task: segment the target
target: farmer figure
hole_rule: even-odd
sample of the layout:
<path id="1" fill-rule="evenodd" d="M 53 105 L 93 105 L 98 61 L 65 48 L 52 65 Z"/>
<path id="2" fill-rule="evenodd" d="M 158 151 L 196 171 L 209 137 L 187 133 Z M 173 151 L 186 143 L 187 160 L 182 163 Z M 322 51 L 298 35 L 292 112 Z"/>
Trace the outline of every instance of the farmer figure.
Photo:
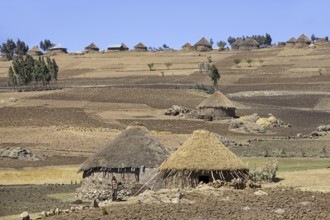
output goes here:
<path id="1" fill-rule="evenodd" d="M 118 184 L 116 179 L 114 175 L 112 178 L 111 184 L 112 188 L 112 201 L 116 201 L 117 200 L 117 196 Z"/>

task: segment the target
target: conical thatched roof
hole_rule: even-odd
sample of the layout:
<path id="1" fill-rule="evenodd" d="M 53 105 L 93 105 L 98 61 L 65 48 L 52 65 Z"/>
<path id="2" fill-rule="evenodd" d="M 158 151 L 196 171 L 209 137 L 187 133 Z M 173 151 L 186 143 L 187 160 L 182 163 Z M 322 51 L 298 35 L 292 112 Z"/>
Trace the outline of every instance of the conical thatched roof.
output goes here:
<path id="1" fill-rule="evenodd" d="M 167 150 L 158 142 L 155 139 L 149 131 L 145 127 L 139 126 L 133 126 L 128 128 L 114 140 L 110 143 L 106 144 L 104 147 L 94 154 L 83 163 L 79 168 L 78 172 L 82 171 L 86 171 L 95 168 L 125 168 L 133 167 L 135 168 L 143 166 L 150 168 L 157 167 L 167 158 L 169 154 Z"/>
<path id="2" fill-rule="evenodd" d="M 242 42 L 238 45 L 243 46 L 258 46 L 259 44 L 255 39 L 251 38 L 246 38 L 245 40 L 241 41 Z"/>
<path id="3" fill-rule="evenodd" d="M 208 40 L 207 40 L 203 37 L 194 45 L 197 46 L 202 46 L 211 47 L 212 46 Z"/>
<path id="4" fill-rule="evenodd" d="M 187 42 L 188 43 L 186 43 L 181 47 L 183 48 L 188 47 L 192 47 L 192 45 L 191 44 Z"/>
<path id="5" fill-rule="evenodd" d="M 247 170 L 247 168 L 243 161 L 240 159 L 225 146 L 221 142 L 217 136 L 213 133 L 203 130 L 198 130 L 193 132 L 192 136 L 186 141 L 165 161 L 162 164 L 159 168 L 159 170 L 164 172 L 172 170 L 181 171 L 186 171 L 184 170 L 193 171 L 224 171 Z"/>
<path id="6" fill-rule="evenodd" d="M 293 37 L 291 38 L 287 41 L 285 42 L 288 43 L 296 43 L 298 41 Z"/>
<path id="7" fill-rule="evenodd" d="M 41 54 L 41 52 L 38 46 L 36 46 L 32 47 L 29 51 L 30 52 L 40 52 Z"/>
<path id="8" fill-rule="evenodd" d="M 91 43 L 91 44 L 85 47 L 85 49 L 94 49 L 99 50 L 99 48 L 93 43 Z"/>
<path id="9" fill-rule="evenodd" d="M 219 91 L 217 91 L 209 97 L 203 100 L 197 107 L 198 109 L 205 108 L 236 108 L 234 104 L 223 94 Z"/>
<path id="10" fill-rule="evenodd" d="M 243 40 L 239 38 L 231 45 L 235 46 L 239 46 L 242 41 Z"/>
<path id="11" fill-rule="evenodd" d="M 303 35 L 300 35 L 296 42 L 303 43 L 311 43 L 311 41 L 306 35 L 302 34 Z"/>
<path id="12" fill-rule="evenodd" d="M 123 43 L 121 44 L 122 48 L 126 49 L 130 49 Z"/>
<path id="13" fill-rule="evenodd" d="M 142 43 L 141 42 L 139 43 L 138 44 L 133 47 L 135 48 L 147 48 L 147 46 L 146 46 Z"/>

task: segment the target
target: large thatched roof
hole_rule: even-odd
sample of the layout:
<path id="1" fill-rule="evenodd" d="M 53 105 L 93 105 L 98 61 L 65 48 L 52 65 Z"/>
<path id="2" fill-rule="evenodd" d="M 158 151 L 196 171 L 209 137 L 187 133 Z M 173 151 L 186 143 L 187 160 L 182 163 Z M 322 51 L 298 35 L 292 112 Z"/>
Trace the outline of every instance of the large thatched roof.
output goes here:
<path id="1" fill-rule="evenodd" d="M 38 46 L 36 46 L 32 47 L 29 51 L 30 52 L 40 52 L 41 54 L 41 52 Z"/>
<path id="2" fill-rule="evenodd" d="M 208 40 L 207 40 L 203 37 L 194 45 L 196 46 L 200 46 L 211 47 L 212 46 Z"/>
<path id="3" fill-rule="evenodd" d="M 84 48 L 86 49 L 92 49 L 99 50 L 99 48 L 93 43 L 89 44 L 89 45 Z"/>
<path id="4" fill-rule="evenodd" d="M 234 104 L 223 94 L 219 91 L 216 91 L 216 92 L 207 98 L 202 101 L 197 107 L 198 109 L 205 108 L 236 108 Z"/>
<path id="5" fill-rule="evenodd" d="M 302 34 L 303 35 L 300 35 L 296 42 L 301 43 L 311 43 L 311 41 L 306 35 Z"/>
<path id="6" fill-rule="evenodd" d="M 239 38 L 231 45 L 234 46 L 239 46 L 242 41 L 243 40 Z"/>
<path id="7" fill-rule="evenodd" d="M 246 38 L 246 39 L 240 42 L 239 46 L 259 46 L 259 44 L 255 39 L 251 38 Z"/>
<path id="8" fill-rule="evenodd" d="M 191 44 L 187 42 L 188 43 L 185 43 L 182 47 L 182 48 L 191 47 L 193 46 Z"/>
<path id="9" fill-rule="evenodd" d="M 138 44 L 133 47 L 135 48 L 147 48 L 147 46 L 146 46 L 142 43 L 141 42 L 139 43 Z"/>
<path id="10" fill-rule="evenodd" d="M 298 41 L 293 37 L 291 38 L 287 41 L 285 42 L 288 43 L 296 43 Z"/>
<path id="11" fill-rule="evenodd" d="M 94 154 L 83 163 L 79 168 L 78 172 L 82 171 L 86 171 L 95 168 L 126 168 L 133 167 L 135 168 L 143 166 L 150 168 L 159 166 L 164 160 L 168 157 L 169 153 L 160 143 L 156 141 L 152 134 L 144 127 L 140 126 L 133 126 L 128 128 L 114 140 L 110 143 L 107 143 L 104 147 Z"/>
<path id="12" fill-rule="evenodd" d="M 184 170 L 193 171 L 225 171 L 246 170 L 247 168 L 243 161 L 239 158 L 225 146 L 221 143 L 220 139 L 213 133 L 203 130 L 198 130 L 193 132 L 192 136 L 186 141 L 165 161 L 162 164 L 159 168 L 159 170 L 164 172 L 172 170 L 179 171 L 186 171 Z"/>

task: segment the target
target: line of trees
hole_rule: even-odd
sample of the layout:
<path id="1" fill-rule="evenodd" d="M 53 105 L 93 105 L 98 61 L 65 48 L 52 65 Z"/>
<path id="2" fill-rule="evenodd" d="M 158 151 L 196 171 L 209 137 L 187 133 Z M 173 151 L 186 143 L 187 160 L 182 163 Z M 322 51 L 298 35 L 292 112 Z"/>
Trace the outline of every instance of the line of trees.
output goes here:
<path id="1" fill-rule="evenodd" d="M 232 45 L 235 41 L 239 39 L 244 40 L 247 38 L 252 38 L 256 40 L 260 45 L 268 45 L 270 46 L 272 42 L 272 38 L 270 34 L 266 33 L 265 35 L 255 35 L 249 36 L 235 37 L 237 38 L 230 36 L 229 37 L 227 40 L 230 45 Z"/>
<path id="2" fill-rule="evenodd" d="M 6 59 L 8 60 L 12 60 L 14 55 L 14 54 L 19 55 L 26 55 L 29 49 L 29 46 L 19 39 L 16 42 L 16 43 L 11 39 L 7 39 L 7 41 L 6 42 L 1 44 L 0 47 L 0 52 L 5 55 Z"/>
<path id="3" fill-rule="evenodd" d="M 59 68 L 55 60 L 48 57 L 45 59 L 40 57 L 35 59 L 29 55 L 24 56 L 20 55 L 13 57 L 12 66 L 9 67 L 8 74 L 8 85 L 15 88 L 18 86 L 28 86 L 30 90 L 40 89 L 44 89 L 51 86 L 51 82 L 57 80 Z"/>

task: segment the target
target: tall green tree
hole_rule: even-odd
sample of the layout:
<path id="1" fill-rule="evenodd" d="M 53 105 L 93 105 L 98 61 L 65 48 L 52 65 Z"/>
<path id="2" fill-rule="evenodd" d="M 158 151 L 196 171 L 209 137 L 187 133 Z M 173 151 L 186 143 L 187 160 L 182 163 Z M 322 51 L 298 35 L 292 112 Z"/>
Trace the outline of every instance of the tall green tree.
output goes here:
<path id="1" fill-rule="evenodd" d="M 238 39 L 231 36 L 229 36 L 227 40 L 230 45 L 231 45 Z"/>
<path id="2" fill-rule="evenodd" d="M 11 39 L 7 39 L 7 42 L 2 44 L 1 46 L 0 44 L 0 52 L 5 55 L 6 59 L 8 60 L 12 60 L 13 58 L 16 46 L 15 42 Z"/>
<path id="3" fill-rule="evenodd" d="M 41 41 L 39 45 L 42 50 L 46 51 L 51 47 L 55 45 L 56 44 L 53 44 L 50 40 L 46 39 L 43 41 Z"/>
<path id="4" fill-rule="evenodd" d="M 27 46 L 23 40 L 22 42 L 19 38 L 16 43 L 15 52 L 18 55 L 26 55 L 29 49 L 28 44 Z"/>
<path id="5" fill-rule="evenodd" d="M 316 39 L 316 37 L 313 33 L 311 36 L 311 40 L 313 44 L 314 44 L 314 43 Z"/>
<path id="6" fill-rule="evenodd" d="M 218 88 L 218 82 L 220 79 L 220 75 L 218 70 L 214 64 L 210 64 L 209 72 L 209 76 L 213 84 L 215 90 L 219 89 Z"/>
<path id="7" fill-rule="evenodd" d="M 217 41 L 217 46 L 221 49 L 226 48 L 224 47 L 228 44 L 227 43 L 223 41 L 219 41 L 218 43 Z"/>
<path id="8" fill-rule="evenodd" d="M 271 46 L 272 42 L 272 38 L 270 34 L 266 33 L 265 39 L 266 37 L 265 42 L 265 44 Z"/>
<path id="9" fill-rule="evenodd" d="M 213 46 L 214 42 L 212 38 L 210 38 L 210 43 L 213 48 Z"/>

